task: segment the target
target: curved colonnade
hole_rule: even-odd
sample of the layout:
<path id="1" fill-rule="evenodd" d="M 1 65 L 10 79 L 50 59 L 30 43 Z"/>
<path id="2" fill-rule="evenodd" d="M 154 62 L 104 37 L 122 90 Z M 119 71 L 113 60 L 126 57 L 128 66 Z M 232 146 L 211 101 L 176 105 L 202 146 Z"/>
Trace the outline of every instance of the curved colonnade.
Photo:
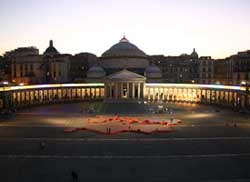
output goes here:
<path id="1" fill-rule="evenodd" d="M 236 108 L 249 108 L 250 104 L 250 97 L 248 93 L 248 87 L 235 86 L 219 85 L 186 84 L 150 83 L 145 83 L 144 92 L 142 93 L 144 101 L 153 102 L 163 101 L 180 102 L 188 102 L 199 103 L 214 104 Z M 105 92 L 110 92 L 110 90 L 105 91 L 104 83 L 74 83 L 70 84 L 56 84 L 36 85 L 14 86 L 10 86 L 0 87 L 0 99 L 2 108 L 20 108 L 28 106 L 44 104 L 65 102 L 72 101 L 79 101 L 98 100 L 100 101 L 105 100 Z M 124 98 L 124 101 L 129 101 L 128 98 Z"/>
<path id="2" fill-rule="evenodd" d="M 153 84 L 148 83 L 146 86 L 145 95 L 145 99 L 149 101 L 164 101 L 183 102 L 200 103 L 209 104 L 213 104 L 231 107 L 234 108 L 248 108 L 250 104 L 250 97 L 247 93 L 248 88 L 240 86 L 219 85 L 197 84 L 163 84 L 151 83 Z"/>

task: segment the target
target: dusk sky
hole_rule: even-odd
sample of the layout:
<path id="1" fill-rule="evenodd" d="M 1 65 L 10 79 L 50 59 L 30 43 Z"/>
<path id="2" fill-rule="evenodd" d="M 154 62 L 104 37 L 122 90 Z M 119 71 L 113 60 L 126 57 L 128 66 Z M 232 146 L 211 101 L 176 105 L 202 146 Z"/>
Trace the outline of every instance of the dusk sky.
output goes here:
<path id="1" fill-rule="evenodd" d="M 124 33 L 128 40 L 150 55 L 155 54 L 174 55 L 178 55 L 182 53 L 191 53 L 193 48 L 196 48 L 199 55 L 207 56 L 209 55 L 215 58 L 222 58 L 250 48 L 250 0 L 142 0 L 41 0 L 0 0 L 0 55 L 7 51 L 20 47 L 29 46 L 36 46 L 42 54 L 49 43 L 49 39 L 53 39 L 55 47 L 62 53 L 67 53 L 74 54 L 82 52 L 90 52 L 99 56 L 106 50 L 121 39 Z"/>

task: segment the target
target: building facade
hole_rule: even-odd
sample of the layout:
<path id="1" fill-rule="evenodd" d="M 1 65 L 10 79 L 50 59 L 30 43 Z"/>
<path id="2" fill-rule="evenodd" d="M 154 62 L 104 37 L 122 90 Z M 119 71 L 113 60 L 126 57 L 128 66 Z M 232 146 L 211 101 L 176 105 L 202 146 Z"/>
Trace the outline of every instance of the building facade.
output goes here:
<path id="1" fill-rule="evenodd" d="M 214 83 L 214 60 L 209 56 L 204 56 L 199 58 L 199 83 L 204 84 L 210 84 Z"/>
<path id="2" fill-rule="evenodd" d="M 238 54 L 232 56 L 228 59 L 229 63 L 229 64 L 231 68 L 229 71 L 231 71 L 232 84 L 236 84 L 238 85 L 244 83 L 245 83 L 249 84 L 250 80 L 250 51 L 247 51 L 243 52 L 238 52 Z"/>
<path id="3" fill-rule="evenodd" d="M 146 83 L 184 83 L 217 84 L 237 85 L 244 84 L 249 84 L 250 72 L 250 51 L 240 52 L 224 59 L 216 60 L 208 56 L 199 56 L 195 49 L 189 54 L 182 54 L 178 56 L 148 55 L 131 42 L 124 36 L 120 41 L 112 46 L 99 57 L 90 53 L 81 53 L 74 55 L 60 53 L 54 46 L 52 39 L 47 48 L 41 55 L 36 47 L 28 47 L 18 48 L 12 51 L 6 52 L 2 59 L 6 60 L 0 69 L 1 80 L 19 84 L 38 84 L 61 83 L 73 83 L 71 82 L 85 83 L 104 82 L 104 79 L 109 75 L 124 69 L 146 77 Z"/>
<path id="4" fill-rule="evenodd" d="M 22 48 L 6 53 L 6 57 L 11 61 L 11 84 L 16 83 L 24 83 L 24 85 L 9 85 L 4 82 L 0 87 L 0 104 L 2 108 L 20 108 L 38 104 L 55 103 L 64 101 L 85 100 L 100 100 L 106 102 L 138 102 L 142 103 L 147 102 L 183 102 L 204 103 L 220 105 L 226 106 L 238 109 L 250 109 L 250 97 L 248 84 L 250 67 L 249 61 L 249 51 L 239 53 L 224 60 L 214 60 L 210 57 L 199 56 L 195 50 L 190 54 L 183 54 L 179 56 L 150 56 L 126 39 L 124 36 L 120 41 L 103 53 L 98 59 L 95 55 L 88 53 L 79 54 L 74 56 L 67 54 L 61 54 L 54 46 L 51 40 L 49 46 L 41 56 L 35 47 L 27 48 Z"/>

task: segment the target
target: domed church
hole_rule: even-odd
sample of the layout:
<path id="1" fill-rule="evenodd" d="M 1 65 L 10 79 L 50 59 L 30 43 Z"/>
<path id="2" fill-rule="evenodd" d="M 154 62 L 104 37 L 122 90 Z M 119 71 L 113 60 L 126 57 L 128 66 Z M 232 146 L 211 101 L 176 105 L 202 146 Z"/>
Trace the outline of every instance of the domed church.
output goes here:
<path id="1" fill-rule="evenodd" d="M 104 52 L 100 58 L 100 61 L 98 65 L 95 65 L 90 68 L 87 73 L 88 81 L 96 82 L 100 81 L 105 83 L 105 101 L 109 102 L 120 101 L 135 101 L 142 100 L 144 95 L 144 89 L 146 80 L 151 81 L 160 80 L 162 76 L 161 70 L 158 66 L 154 65 L 150 65 L 147 54 L 141 50 L 135 45 L 133 44 L 124 36 L 119 42 L 114 45 Z"/>
<path id="2" fill-rule="evenodd" d="M 162 75 L 161 70 L 158 66 L 154 65 L 150 65 L 149 62 L 147 54 L 141 50 L 135 45 L 133 44 L 124 36 L 119 42 L 112 46 L 106 51 L 101 55 L 99 65 L 95 65 L 89 69 L 88 80 L 95 78 L 94 81 L 96 81 L 96 79 L 104 79 L 104 77 L 109 75 L 120 71 L 124 69 L 143 76 L 144 75 L 151 78 L 160 79 Z M 100 74 L 100 70 L 101 70 L 102 74 Z M 156 76 L 151 76 L 153 75 L 158 75 Z M 96 69 L 96 74 L 95 72 Z"/>

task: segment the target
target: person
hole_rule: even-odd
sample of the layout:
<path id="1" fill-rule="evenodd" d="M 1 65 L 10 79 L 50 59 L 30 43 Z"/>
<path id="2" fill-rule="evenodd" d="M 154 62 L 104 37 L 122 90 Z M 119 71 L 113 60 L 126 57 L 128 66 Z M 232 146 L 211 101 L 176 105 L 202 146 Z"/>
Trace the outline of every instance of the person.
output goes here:
<path id="1" fill-rule="evenodd" d="M 77 182 L 78 180 L 78 174 L 74 171 L 72 171 L 71 174 L 72 178 L 72 182 Z"/>

